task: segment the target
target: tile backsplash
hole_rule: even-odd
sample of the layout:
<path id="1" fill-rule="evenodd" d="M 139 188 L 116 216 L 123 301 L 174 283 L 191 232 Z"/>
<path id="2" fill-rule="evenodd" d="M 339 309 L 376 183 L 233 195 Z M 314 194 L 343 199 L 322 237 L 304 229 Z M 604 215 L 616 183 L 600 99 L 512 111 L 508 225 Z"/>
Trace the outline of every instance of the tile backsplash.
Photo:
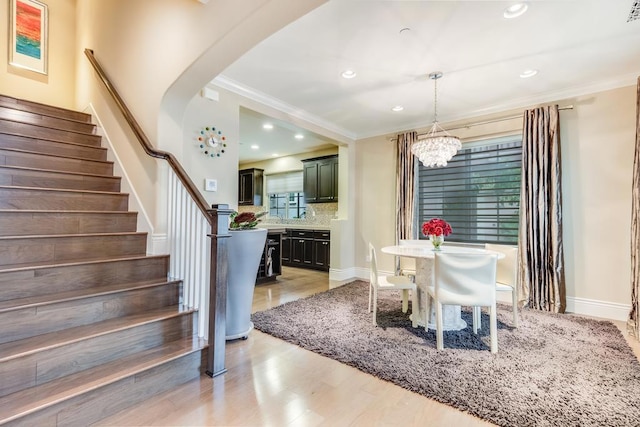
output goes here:
<path id="1" fill-rule="evenodd" d="M 337 214 L 338 203 L 317 203 L 313 204 L 307 204 L 305 218 L 301 219 L 281 219 L 277 217 L 271 217 L 269 216 L 263 217 L 261 223 L 266 224 L 280 224 L 291 225 L 330 226 L 330 219 L 335 219 Z M 238 211 L 241 212 L 252 212 L 257 213 L 266 210 L 266 207 L 262 206 L 239 206 Z"/>

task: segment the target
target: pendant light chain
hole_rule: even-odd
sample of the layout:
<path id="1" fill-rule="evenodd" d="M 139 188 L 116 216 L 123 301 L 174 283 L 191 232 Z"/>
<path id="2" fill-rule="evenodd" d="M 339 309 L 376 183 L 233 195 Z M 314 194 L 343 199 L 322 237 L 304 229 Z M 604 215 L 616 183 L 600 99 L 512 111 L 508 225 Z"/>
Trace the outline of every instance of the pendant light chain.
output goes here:
<path id="1" fill-rule="evenodd" d="M 434 80 L 434 123 L 437 123 L 438 121 L 438 117 L 437 113 L 438 111 L 437 104 L 438 100 L 437 93 L 437 82 L 439 77 L 435 75 Z"/>

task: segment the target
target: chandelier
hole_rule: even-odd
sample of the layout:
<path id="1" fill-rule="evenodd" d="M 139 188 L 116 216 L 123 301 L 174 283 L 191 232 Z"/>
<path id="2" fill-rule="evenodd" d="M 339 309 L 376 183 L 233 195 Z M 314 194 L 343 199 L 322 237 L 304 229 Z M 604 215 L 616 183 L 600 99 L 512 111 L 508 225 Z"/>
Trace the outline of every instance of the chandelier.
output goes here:
<path id="1" fill-rule="evenodd" d="M 437 80 L 443 76 L 443 72 L 433 72 L 429 74 L 429 78 L 434 80 L 434 122 L 429 132 L 423 137 L 419 137 L 417 142 L 412 145 L 411 150 L 414 155 L 418 157 L 425 167 L 441 167 L 446 166 L 448 161 L 454 156 L 461 147 L 461 143 L 459 138 L 451 135 L 447 132 L 438 124 L 437 117 Z"/>

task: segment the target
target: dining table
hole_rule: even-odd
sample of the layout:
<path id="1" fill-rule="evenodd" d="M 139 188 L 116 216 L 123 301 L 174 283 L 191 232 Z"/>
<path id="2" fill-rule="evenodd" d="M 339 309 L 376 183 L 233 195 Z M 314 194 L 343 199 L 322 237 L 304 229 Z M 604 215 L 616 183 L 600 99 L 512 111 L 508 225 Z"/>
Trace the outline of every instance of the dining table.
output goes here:
<path id="1" fill-rule="evenodd" d="M 461 246 L 442 246 L 436 252 L 430 242 L 425 241 L 418 244 L 397 245 L 382 247 L 381 252 L 387 254 L 415 259 L 416 269 L 415 280 L 417 291 L 418 310 L 412 307 L 411 321 L 417 315 L 416 323 L 420 326 L 435 330 L 435 309 L 432 303 L 430 312 L 427 317 L 426 308 L 426 302 L 429 295 L 426 289 L 434 284 L 434 267 L 435 253 L 489 253 L 497 255 L 498 259 L 504 258 L 504 254 L 494 251 L 490 251 L 485 249 Z M 443 330 L 448 331 L 465 329 L 468 325 L 461 315 L 462 311 L 460 305 L 443 305 Z"/>

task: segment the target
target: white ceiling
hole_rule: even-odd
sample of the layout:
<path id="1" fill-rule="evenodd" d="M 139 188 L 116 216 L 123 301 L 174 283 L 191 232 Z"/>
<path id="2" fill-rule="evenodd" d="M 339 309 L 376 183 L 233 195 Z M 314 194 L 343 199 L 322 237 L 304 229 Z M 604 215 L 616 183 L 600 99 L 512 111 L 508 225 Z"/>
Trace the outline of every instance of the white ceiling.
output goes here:
<path id="1" fill-rule="evenodd" d="M 262 42 L 225 70 L 214 83 L 273 106 L 292 115 L 322 126 L 349 139 L 353 139 L 430 126 L 434 116 L 434 86 L 427 76 L 431 71 L 442 71 L 445 76 L 438 81 L 438 117 L 441 122 L 476 116 L 633 84 L 640 73 L 640 19 L 627 22 L 634 0 L 548 0 L 528 1 L 528 12 L 516 19 L 505 19 L 502 12 L 515 1 L 407 1 L 331 0 Z M 272 155 L 260 124 L 268 118 L 244 110 L 241 114 L 241 160 L 245 160 L 252 140 L 265 140 L 260 151 L 264 157 Z M 296 149 L 291 136 L 300 130 L 281 122 L 290 135 L 279 135 L 281 155 Z M 540 70 L 536 76 L 522 80 L 520 73 L 528 69 Z M 358 75 L 352 79 L 343 79 L 340 74 L 346 69 L 353 69 Z M 316 140 L 306 131 L 304 141 L 325 144 L 327 139 Z M 403 105 L 404 111 L 390 111 L 394 105 Z"/>

